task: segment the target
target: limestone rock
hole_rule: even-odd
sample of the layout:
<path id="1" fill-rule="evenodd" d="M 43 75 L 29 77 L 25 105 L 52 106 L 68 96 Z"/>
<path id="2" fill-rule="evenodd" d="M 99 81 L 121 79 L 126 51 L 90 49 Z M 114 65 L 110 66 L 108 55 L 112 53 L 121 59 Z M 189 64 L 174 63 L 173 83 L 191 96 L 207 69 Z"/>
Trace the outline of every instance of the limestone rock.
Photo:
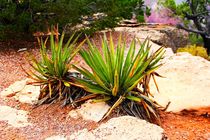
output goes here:
<path id="1" fill-rule="evenodd" d="M 173 51 L 176 52 L 178 48 L 186 46 L 188 44 L 189 36 L 188 32 L 187 32 L 183 30 L 179 29 L 172 27 L 174 28 L 167 28 L 163 30 L 161 30 L 159 31 L 165 35 L 161 36 L 160 40 L 158 40 L 158 42 L 153 41 L 158 44 L 165 47 L 169 47 L 172 48 Z"/>
<path id="2" fill-rule="evenodd" d="M 158 32 L 160 31 L 153 29 L 155 28 L 150 28 L 146 26 L 141 27 L 141 26 L 139 27 L 134 27 L 136 28 L 130 27 L 118 27 L 114 28 L 115 31 L 122 32 L 130 33 L 135 36 L 141 40 L 143 40 L 147 38 L 148 37 L 150 37 L 151 40 L 157 41 L 161 39 L 161 37 L 165 34 Z"/>
<path id="3" fill-rule="evenodd" d="M 73 118 L 77 118 L 81 117 L 85 120 L 89 120 L 97 122 L 101 120 L 105 113 L 109 110 L 110 106 L 108 106 L 105 102 L 101 102 L 95 103 L 90 100 L 86 102 L 87 103 L 82 104 L 80 108 L 78 109 L 77 109 L 70 111 L 69 116 Z"/>
<path id="4" fill-rule="evenodd" d="M 163 134 L 164 132 L 162 128 L 156 125 L 152 124 L 149 123 L 144 120 L 138 119 L 134 117 L 128 116 L 121 116 L 123 117 L 113 118 L 111 119 L 107 122 L 103 124 L 96 129 L 88 132 L 88 130 L 87 129 L 81 130 L 69 136 L 69 139 L 82 140 L 138 140 L 136 139 L 143 140 L 160 140 L 162 139 L 164 135 Z"/>
<path id="5" fill-rule="evenodd" d="M 23 103 L 27 103 L 32 104 L 38 100 L 38 97 L 40 93 L 40 86 L 28 85 L 27 86 L 27 82 L 32 81 L 29 79 L 23 79 L 25 80 L 18 81 L 11 85 L 0 93 L 0 96 L 3 98 L 13 97 L 17 100 Z"/>
<path id="6" fill-rule="evenodd" d="M 165 52 L 164 56 L 162 57 L 167 58 L 173 56 L 174 54 L 173 50 L 170 48 L 164 48 Z M 151 50 L 150 48 L 151 53 L 153 53 L 158 50 L 161 46 L 156 44 L 151 41 L 149 43 L 151 46 Z"/>
<path id="7" fill-rule="evenodd" d="M 151 40 L 151 41 L 159 45 L 163 46 L 167 48 L 170 48 L 174 51 L 172 52 L 176 52 L 177 48 L 186 46 L 188 42 L 188 33 L 185 31 L 178 29 L 177 28 L 172 26 L 168 26 L 164 25 L 165 26 L 160 26 L 156 25 L 157 26 L 148 26 L 130 27 L 117 27 L 113 29 L 116 31 L 121 32 L 125 32 L 134 36 L 135 36 L 141 40 L 145 40 L 148 36 Z"/>
<path id="8" fill-rule="evenodd" d="M 92 131 L 88 131 L 87 129 L 82 129 L 84 130 L 79 130 L 79 131 L 74 133 L 69 136 L 68 135 L 68 139 L 75 140 L 96 140 L 97 139 L 94 135 Z"/>
<path id="9" fill-rule="evenodd" d="M 166 78 L 156 77 L 156 81 L 158 85 L 160 93 L 158 93 L 154 84 L 153 80 L 151 80 L 150 88 L 152 93 L 154 94 L 154 98 L 160 105 L 165 106 L 170 101 L 171 103 L 168 108 L 167 111 L 179 112 L 185 109 L 196 109 L 210 106 L 210 62 L 202 58 L 197 56 L 193 56 L 188 53 L 179 53 L 164 60 L 165 64 L 160 68 L 156 71 L 161 75 Z"/>
<path id="10" fill-rule="evenodd" d="M 56 136 L 52 136 L 45 139 L 46 140 L 67 140 L 67 138 L 65 136 L 61 135 L 54 135 Z"/>
<path id="11" fill-rule="evenodd" d="M 32 124 L 27 121 L 28 115 L 27 117 L 27 112 L 23 110 L 18 110 L 14 108 L 12 108 L 8 106 L 0 106 L 0 121 L 8 121 L 6 122 L 14 127 L 24 127 Z"/>

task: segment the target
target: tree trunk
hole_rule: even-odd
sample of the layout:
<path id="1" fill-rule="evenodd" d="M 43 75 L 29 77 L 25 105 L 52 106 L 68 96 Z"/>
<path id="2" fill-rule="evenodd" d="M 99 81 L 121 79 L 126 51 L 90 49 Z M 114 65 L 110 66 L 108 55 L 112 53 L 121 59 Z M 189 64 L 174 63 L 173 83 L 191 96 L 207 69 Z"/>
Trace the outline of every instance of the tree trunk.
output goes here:
<path id="1" fill-rule="evenodd" d="M 203 37 L 204 46 L 207 50 L 208 55 L 210 55 L 210 38 Z"/>

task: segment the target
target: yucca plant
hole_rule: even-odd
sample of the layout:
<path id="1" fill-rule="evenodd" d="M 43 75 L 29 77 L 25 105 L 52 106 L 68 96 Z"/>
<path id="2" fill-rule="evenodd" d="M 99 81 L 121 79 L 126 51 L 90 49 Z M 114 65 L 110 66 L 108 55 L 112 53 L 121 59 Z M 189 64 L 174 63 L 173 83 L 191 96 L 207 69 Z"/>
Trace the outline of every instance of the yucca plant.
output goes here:
<path id="1" fill-rule="evenodd" d="M 29 55 L 30 61 L 31 67 L 32 65 L 33 70 L 27 72 L 30 78 L 31 78 L 36 81 L 31 84 L 36 84 L 41 85 L 41 93 L 39 97 L 38 105 L 40 105 L 44 103 L 53 103 L 57 101 L 59 98 L 59 100 L 63 100 L 64 98 L 64 104 L 62 105 L 66 105 L 70 103 L 75 106 L 74 101 L 76 100 L 80 97 L 86 94 L 81 88 L 76 87 L 70 84 L 71 78 L 72 76 L 76 76 L 75 73 L 72 73 L 68 71 L 72 68 L 71 62 L 74 57 L 81 48 L 85 40 L 79 44 L 78 45 L 77 40 L 79 36 L 76 36 L 72 35 L 66 44 L 63 43 L 64 37 L 64 32 L 61 36 L 59 40 L 58 29 L 54 28 L 55 29 L 51 31 L 50 40 L 50 46 L 51 47 L 47 48 L 47 44 L 48 38 L 44 41 L 42 39 L 38 38 L 38 42 L 40 43 L 40 52 L 41 58 L 40 60 L 36 59 L 33 55 Z"/>
<path id="2" fill-rule="evenodd" d="M 98 96 L 93 96 L 95 101 L 106 101 L 111 107 L 105 115 L 103 119 L 107 117 L 115 108 L 119 108 L 124 110 L 127 114 L 139 117 L 150 121 L 158 118 L 158 114 L 156 112 L 157 104 L 148 97 L 150 96 L 149 85 L 150 77 L 159 76 L 155 71 L 157 69 L 162 65 L 158 62 L 162 59 L 164 52 L 163 48 L 158 49 L 156 52 L 152 53 L 150 51 L 149 39 L 147 39 L 142 43 L 134 38 L 131 43 L 127 55 L 125 54 L 126 44 L 125 37 L 124 39 L 120 36 L 116 47 L 113 41 L 111 34 L 108 42 L 106 36 L 101 40 L 102 55 L 99 50 L 94 43 L 87 39 L 89 49 L 81 49 L 79 53 L 86 63 L 91 69 L 91 71 L 83 67 L 78 67 L 74 65 L 74 68 L 87 78 L 82 79 L 80 78 L 75 78 L 75 82 L 76 84 L 92 94 Z M 136 53 L 136 44 L 140 45 L 140 49 Z"/>

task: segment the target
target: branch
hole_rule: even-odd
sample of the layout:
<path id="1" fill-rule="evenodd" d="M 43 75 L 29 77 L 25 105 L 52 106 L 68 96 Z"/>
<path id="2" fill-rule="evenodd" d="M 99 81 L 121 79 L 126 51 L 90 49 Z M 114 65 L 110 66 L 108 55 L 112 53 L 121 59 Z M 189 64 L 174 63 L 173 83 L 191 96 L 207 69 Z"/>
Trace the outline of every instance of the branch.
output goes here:
<path id="1" fill-rule="evenodd" d="M 204 14 L 210 13 L 207 11 L 204 12 L 191 15 L 185 12 L 183 12 L 185 16 L 188 20 L 194 20 L 200 16 L 200 17 L 204 17 Z"/>
<path id="2" fill-rule="evenodd" d="M 192 14 L 195 14 L 193 4 L 193 0 L 190 0 L 188 1 Z"/>
<path id="3" fill-rule="evenodd" d="M 177 24 L 177 28 L 182 29 L 186 31 L 196 33 L 201 35 L 205 35 L 207 34 L 203 31 L 196 30 L 190 29 L 186 27 L 182 24 Z"/>

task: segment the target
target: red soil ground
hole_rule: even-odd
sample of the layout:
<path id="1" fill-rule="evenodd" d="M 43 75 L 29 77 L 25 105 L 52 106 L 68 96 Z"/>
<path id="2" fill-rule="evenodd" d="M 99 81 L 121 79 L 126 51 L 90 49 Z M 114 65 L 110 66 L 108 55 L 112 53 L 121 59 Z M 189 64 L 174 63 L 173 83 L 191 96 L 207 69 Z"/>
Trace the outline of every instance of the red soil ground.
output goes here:
<path id="1" fill-rule="evenodd" d="M 6 101 L 0 98 L 0 105 L 6 105 L 29 111 L 29 121 L 35 125 L 27 127 L 21 128 L 15 128 L 11 127 L 5 122 L 0 121 L 0 140 L 32 140 L 43 139 L 50 136 L 58 134 L 62 134 L 67 135 L 78 130 L 85 128 L 92 129 L 98 126 L 99 124 L 93 122 L 89 122 L 78 119 L 77 120 L 73 119 L 67 118 L 67 114 L 71 109 L 70 107 L 60 108 L 59 104 L 55 104 L 50 106 L 44 105 L 34 109 L 30 105 L 22 104 L 11 99 Z M 165 131 L 167 137 L 172 140 L 199 140 L 210 139 L 210 119 L 209 114 L 205 114 L 206 112 L 210 113 L 210 107 L 205 109 L 201 109 L 198 113 L 191 111 L 186 111 L 182 113 L 178 114 L 171 113 L 161 112 L 161 125 Z M 25 52 L 16 52 L 21 48 L 27 48 L 29 52 L 30 52 L 36 55 L 40 54 L 35 42 L 16 41 L 11 41 L 7 42 L 0 42 L 0 91 L 7 87 L 15 81 L 25 79 L 26 75 L 22 70 L 20 66 L 21 64 L 25 69 L 29 69 L 30 67 L 25 59 Z"/>

